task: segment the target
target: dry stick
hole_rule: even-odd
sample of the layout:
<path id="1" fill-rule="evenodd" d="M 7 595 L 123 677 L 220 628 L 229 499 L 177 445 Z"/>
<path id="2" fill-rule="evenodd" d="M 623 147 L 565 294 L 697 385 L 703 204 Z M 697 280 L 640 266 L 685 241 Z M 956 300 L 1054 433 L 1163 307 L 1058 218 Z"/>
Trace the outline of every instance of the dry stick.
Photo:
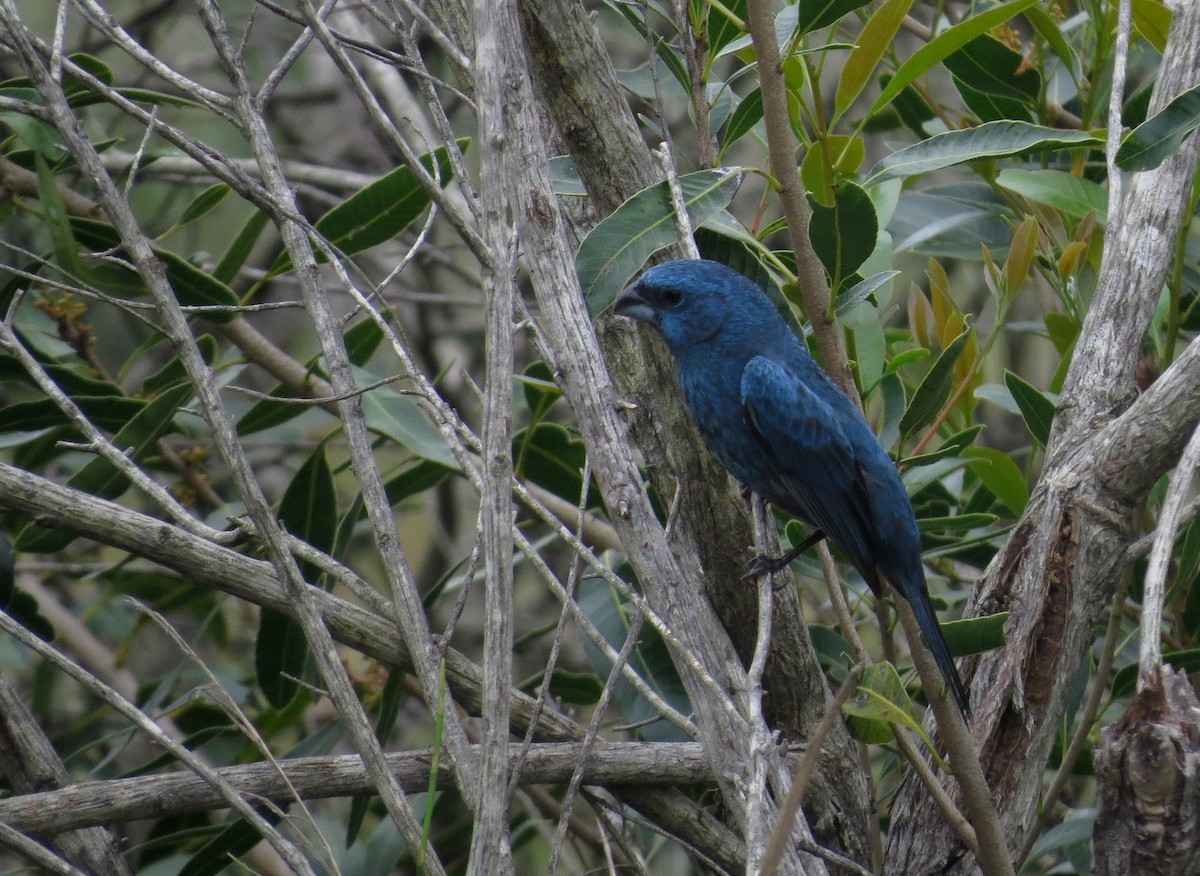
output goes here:
<path id="1" fill-rule="evenodd" d="M 751 755 L 752 759 L 751 785 L 746 796 L 747 818 L 746 840 L 748 850 L 747 871 L 752 872 L 761 868 L 759 860 L 767 833 L 767 766 L 773 741 L 762 707 L 763 692 L 762 680 L 770 647 L 773 607 L 774 573 L 762 577 L 757 581 L 758 599 L 757 632 L 753 655 L 747 672 L 746 687 L 742 698 L 748 721 L 755 729 Z M 751 513 L 756 551 L 761 557 L 769 554 L 769 533 L 773 524 L 765 503 L 759 495 L 752 494 Z M 787 822 L 789 832 L 796 813 L 792 812 Z M 784 817 L 781 812 L 776 823 L 781 823 Z"/>
<path id="2" fill-rule="evenodd" d="M 85 872 L 77 868 L 36 841 L 20 833 L 8 825 L 0 822 L 0 845 L 8 848 L 24 857 L 44 872 L 64 876 L 88 876 Z"/>
<path id="3" fill-rule="evenodd" d="M 830 292 L 823 268 L 812 247 L 808 237 L 811 209 L 808 205 L 795 154 L 797 144 L 791 127 L 786 89 L 770 0 L 749 0 L 747 22 L 759 62 L 760 83 L 768 146 L 769 170 L 774 178 L 787 222 L 789 240 L 797 261 L 797 285 L 804 311 L 812 326 L 824 368 L 847 396 L 861 407 L 838 326 L 830 317 Z"/>
<path id="4" fill-rule="evenodd" d="M 628 661 L 638 641 L 644 618 L 640 613 L 635 613 L 632 619 L 616 663 L 611 668 L 587 729 L 580 760 L 572 775 L 563 799 L 563 811 L 554 835 L 547 873 L 551 876 L 557 872 L 558 863 L 565 840 L 576 800 L 583 780 L 583 765 L 596 745 L 601 723 L 613 696 L 623 667 Z"/>
<path id="5" fill-rule="evenodd" d="M 1198 424 L 1185 448 L 1171 480 L 1160 514 L 1152 549 L 1149 556 L 1143 595 L 1140 625 L 1139 666 L 1137 688 L 1138 693 L 1162 686 L 1162 613 L 1166 596 L 1168 567 L 1185 499 L 1190 491 L 1195 471 L 1200 464 L 1200 424 Z"/>
<path id="6" fill-rule="evenodd" d="M 229 804 L 220 791 L 189 770 L 128 778 L 77 782 L 64 787 L 0 799 L 0 822 L 25 833 L 38 834 L 227 808 Z M 713 775 L 700 743 L 611 742 L 593 749 L 587 758 L 582 758 L 580 742 L 534 743 L 520 772 L 515 771 L 514 753 L 509 758 L 520 785 L 564 785 L 582 761 L 584 785 L 627 785 L 640 782 L 646 787 L 712 783 Z M 214 773 L 240 796 L 256 800 L 290 800 L 296 795 L 308 800 L 340 798 L 373 792 L 371 779 L 357 754 L 285 759 L 277 765 L 259 762 L 214 769 Z M 389 768 L 407 790 L 418 792 L 428 789 L 433 753 L 429 748 L 388 753 Z M 452 779 L 442 770 L 438 788 L 452 788 Z"/>
<path id="7" fill-rule="evenodd" d="M 0 628 L 64 674 L 73 679 L 151 737 L 157 743 L 218 791 L 225 802 L 247 820 L 254 829 L 258 830 L 296 873 L 315 874 L 308 862 L 291 843 L 212 768 L 203 762 L 201 758 L 167 736 L 155 722 L 135 705 L 29 631 L 5 612 L 0 611 Z"/>
<path id="8" fill-rule="evenodd" d="M 480 790 L 472 833 L 468 872 L 482 874 L 511 873 L 513 866 L 509 834 L 509 794 L 507 768 L 509 733 L 509 692 L 512 685 L 513 597 L 513 472 L 512 443 L 513 329 L 517 234 L 511 218 L 517 210 L 504 180 L 520 171 L 515 150 L 503 61 L 497 59 L 500 28 L 504 26 L 502 11 L 492 0 L 476 0 L 474 7 L 475 37 L 478 49 L 475 70 L 478 132 L 483 149 L 480 173 L 480 234 L 492 257 L 481 266 L 485 307 L 485 369 L 481 516 L 485 566 L 482 743 Z M 560 827 L 565 837 L 566 821 Z"/>
<path id="9" fill-rule="evenodd" d="M 940 735 L 949 755 L 952 770 L 959 784 L 968 813 L 978 839 L 977 863 L 987 876 L 1014 876 L 1014 871 L 994 799 L 987 785 L 979 759 L 962 715 L 946 694 L 945 683 L 929 649 L 924 643 L 914 614 L 906 599 L 896 599 L 898 612 L 910 645 L 910 652 L 936 718 Z"/>
<path id="10" fill-rule="evenodd" d="M 792 826 L 803 801 L 805 791 L 819 760 L 821 747 L 836 721 L 840 719 L 842 707 L 857 688 L 858 681 L 864 669 L 864 664 L 860 663 L 852 668 L 833 699 L 827 707 L 821 720 L 808 740 L 805 754 L 792 775 L 792 783 L 787 796 L 779 807 L 778 816 L 759 867 L 760 876 L 774 876 L 785 848 L 791 839 Z"/>

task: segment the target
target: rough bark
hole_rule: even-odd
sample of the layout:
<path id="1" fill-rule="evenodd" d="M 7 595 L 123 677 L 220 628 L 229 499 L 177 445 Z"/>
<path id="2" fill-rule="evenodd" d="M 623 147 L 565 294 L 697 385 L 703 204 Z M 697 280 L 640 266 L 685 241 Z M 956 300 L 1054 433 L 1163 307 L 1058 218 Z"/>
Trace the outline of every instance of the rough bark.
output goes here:
<path id="1" fill-rule="evenodd" d="M 1186 876 L 1200 871 L 1200 703 L 1185 674 L 1166 670 L 1161 685 L 1140 692 L 1120 722 L 1103 730 L 1095 761 L 1099 791 L 1093 839 L 1093 875 L 1098 876 Z"/>

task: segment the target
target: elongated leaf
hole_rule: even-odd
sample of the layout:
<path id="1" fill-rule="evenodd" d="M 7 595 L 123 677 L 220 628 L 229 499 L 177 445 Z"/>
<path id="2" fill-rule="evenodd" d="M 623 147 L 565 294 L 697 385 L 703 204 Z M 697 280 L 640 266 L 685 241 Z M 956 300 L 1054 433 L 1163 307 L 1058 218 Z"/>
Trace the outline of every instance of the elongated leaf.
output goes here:
<path id="1" fill-rule="evenodd" d="M 122 427 L 112 439 L 113 445 L 126 451 L 135 462 L 142 459 L 154 448 L 156 440 L 173 427 L 173 418 L 179 406 L 191 396 L 193 387 L 185 383 L 164 391 L 160 396 L 145 406 Z M 125 475 L 106 459 L 97 456 L 67 480 L 67 486 L 107 499 L 117 498 L 127 489 L 129 482 Z M 76 537 L 72 532 L 46 529 L 30 523 L 17 538 L 17 549 L 30 552 L 50 552 L 60 550 L 70 544 Z"/>
<path id="2" fill-rule="evenodd" d="M 173 358 L 160 370 L 143 381 L 141 393 L 145 396 L 154 396 L 160 393 L 170 386 L 188 380 L 188 375 L 181 358 L 177 356 Z M 206 363 L 211 365 L 215 358 L 218 347 L 216 339 L 211 335 L 203 335 L 197 339 L 197 345 L 202 357 Z"/>
<path id="3" fill-rule="evenodd" d="M 1024 56 L 988 33 L 975 38 L 945 58 L 944 65 L 954 75 L 974 90 L 988 94 L 1020 101 L 1031 101 L 1037 98 L 1041 90 L 1041 77 L 1036 68 L 1025 64 Z"/>
<path id="4" fill-rule="evenodd" d="M 96 379 L 90 369 L 76 368 L 43 362 L 43 368 L 53 381 L 69 395 L 73 397 L 80 396 L 98 398 L 106 396 L 125 396 L 120 387 L 105 380 Z M 34 386 L 32 378 L 16 359 L 6 354 L 0 354 L 0 381 L 18 380 Z M 0 408 L 0 422 L 4 421 L 7 408 Z"/>
<path id="5" fill-rule="evenodd" d="M 0 433 L 30 431 L 59 426 L 70 425 L 70 420 L 51 399 L 40 399 L 34 401 L 13 403 L 0 408 Z M 72 399 L 94 424 L 107 431 L 117 431 L 146 407 L 147 403 L 141 400 L 106 394 L 97 396 L 77 396 Z"/>
<path id="6" fill-rule="evenodd" d="M 1153 169 L 1177 150 L 1183 139 L 1200 125 L 1200 84 L 1178 95 L 1161 110 L 1141 124 L 1126 136 L 1118 150 L 1117 165 L 1128 173 Z"/>
<path id="7" fill-rule="evenodd" d="M 964 531 L 988 526 L 997 521 L 998 517 L 993 514 L 976 512 L 942 517 L 923 517 L 918 519 L 918 528 L 923 532 L 931 532 Z"/>
<path id="8" fill-rule="evenodd" d="M 983 483 L 1014 515 L 1018 515 L 1024 510 L 1029 498 L 1028 486 L 1022 473 L 1010 456 L 994 448 L 974 447 L 963 451 L 964 456 L 971 460 L 972 469 Z"/>
<path id="9" fill-rule="evenodd" d="M 316 224 L 316 228 L 345 255 L 352 255 L 389 240 L 405 229 L 423 213 L 431 201 L 428 194 L 407 166 L 402 166 L 364 187 L 324 215 Z M 420 162 L 427 171 L 434 173 L 443 187 L 453 176 L 447 149 L 443 147 L 421 157 Z M 270 277 L 292 269 L 290 257 L 284 252 L 268 272 Z M 460 141 L 460 148 L 465 148 L 467 141 Z M 318 261 L 324 261 L 324 256 L 319 254 Z"/>
<path id="10" fill-rule="evenodd" d="M 1005 370 L 1005 383 L 1012 395 L 1028 428 L 1038 442 L 1045 448 L 1048 441 L 1056 408 L 1055 403 L 1039 390 L 1012 372 Z"/>
<path id="11" fill-rule="evenodd" d="M 843 708 L 843 712 L 849 717 L 848 726 L 856 737 L 865 741 L 888 742 L 892 737 L 891 725 L 895 724 L 915 732 L 936 757 L 936 752 L 929 737 L 916 717 L 916 710 L 894 666 L 887 661 L 866 667 L 858 686 L 858 692 Z"/>
<path id="12" fill-rule="evenodd" d="M 389 438 L 418 456 L 441 464 L 457 471 L 459 466 L 445 439 L 435 426 L 428 420 L 414 401 L 398 393 L 387 385 L 363 394 L 363 404 L 367 425 L 373 431 Z M 364 370 L 355 369 L 360 386 L 376 382 L 375 378 Z"/>
<path id="13" fill-rule="evenodd" d="M 889 81 L 867 115 L 873 115 L 889 103 L 907 86 L 956 51 L 977 37 L 1006 22 L 1026 9 L 1036 4 L 1039 0 L 1011 0 L 983 12 L 972 15 L 960 23 L 943 31 L 909 58 Z"/>
<path id="14" fill-rule="evenodd" d="M 1043 38 L 1062 62 L 1078 86 L 1078 61 L 1074 52 L 1064 36 L 1058 24 L 1047 11 L 1038 5 L 1034 5 L 1023 12 L 1026 18 L 1039 36 Z"/>
<path id="15" fill-rule="evenodd" d="M 931 422 L 948 399 L 954 384 L 954 367 L 974 330 L 968 328 L 961 333 L 943 350 L 918 387 L 909 406 L 902 417 L 899 428 L 902 436 L 910 435 Z"/>
<path id="16" fill-rule="evenodd" d="M 576 257 L 576 267 L 591 314 L 596 315 L 608 307 L 652 254 L 679 241 L 679 237 L 667 183 L 663 181 L 638 192 L 597 225 L 583 241 Z M 716 168 L 680 176 L 679 182 L 693 229 L 724 208 L 732 198 L 740 182 L 740 171 Z"/>
<path id="17" fill-rule="evenodd" d="M 878 291 L 901 272 L 890 270 L 881 272 L 864 279 L 846 291 L 838 295 L 836 302 L 835 313 L 840 318 L 845 316 L 859 304 Z"/>
<path id="18" fill-rule="evenodd" d="M 279 519 L 287 531 L 321 551 L 328 551 L 333 544 L 338 516 L 337 497 L 323 442 L 297 471 L 280 502 Z M 299 688 L 308 649 L 302 629 L 298 623 L 283 613 L 265 607 L 260 613 L 259 629 L 256 639 L 256 676 L 260 687 L 271 706 L 281 709 L 289 703 Z M 302 563 L 302 571 L 307 580 L 315 580 L 320 571 Z"/>
<path id="19" fill-rule="evenodd" d="M 722 138 L 720 150 L 721 154 L 746 134 L 750 132 L 763 117 L 763 108 L 761 90 L 756 88 L 740 102 L 730 117 Z"/>
<path id="20" fill-rule="evenodd" d="M 250 255 L 262 231 L 270 221 L 264 212 L 255 211 L 247 220 L 214 271 L 213 276 L 224 283 L 231 283 Z"/>
<path id="21" fill-rule="evenodd" d="M 957 657 L 969 656 L 1006 646 L 1006 638 L 1004 628 L 1009 612 L 1003 612 L 995 614 L 941 623 L 941 627 L 951 654 Z"/>
<path id="22" fill-rule="evenodd" d="M 231 190 L 227 184 L 219 183 L 208 187 L 193 199 L 184 210 L 176 225 L 178 227 L 196 221 L 209 213 L 227 197 Z"/>
<path id="23" fill-rule="evenodd" d="M 971 129 L 942 132 L 924 141 L 902 149 L 882 159 L 869 174 L 867 185 L 873 185 L 888 179 L 906 177 L 929 172 L 973 160 L 1011 156 L 1041 151 L 1100 146 L 1101 140 L 1084 131 L 1057 129 L 1016 121 L 994 121 Z"/>
<path id="24" fill-rule="evenodd" d="M 1131 7 L 1133 28 L 1150 43 L 1160 55 L 1164 52 L 1172 18 L 1171 10 L 1158 0 L 1132 0 Z"/>
<path id="25" fill-rule="evenodd" d="M 802 35 L 811 31 L 833 24 L 852 11 L 866 5 L 871 0 L 800 0 L 797 27 L 798 33 Z"/>
<path id="26" fill-rule="evenodd" d="M 238 298 L 229 286 L 175 253 L 155 247 L 154 254 L 164 265 L 171 287 L 181 305 L 188 306 L 212 306 L 234 308 L 239 304 Z M 75 217 L 71 217 L 71 225 L 77 240 L 84 246 L 99 251 L 121 248 L 121 240 L 115 229 L 106 223 Z M 234 312 L 205 312 L 204 318 L 213 323 L 225 323 L 236 317 Z"/>
<path id="27" fill-rule="evenodd" d="M 1005 168 L 997 175 L 996 182 L 1002 187 L 1038 203 L 1044 204 L 1080 220 L 1089 214 L 1095 214 L 1097 223 L 1104 225 L 1107 219 L 1107 191 L 1096 183 L 1063 171 L 1050 169 L 1028 170 L 1017 168 Z"/>
<path id="28" fill-rule="evenodd" d="M 905 17 L 916 0 L 886 0 L 871 16 L 858 38 L 856 46 L 847 59 L 841 71 L 835 97 L 836 118 L 842 116 L 853 104 L 870 80 L 884 54 L 891 45 Z"/>

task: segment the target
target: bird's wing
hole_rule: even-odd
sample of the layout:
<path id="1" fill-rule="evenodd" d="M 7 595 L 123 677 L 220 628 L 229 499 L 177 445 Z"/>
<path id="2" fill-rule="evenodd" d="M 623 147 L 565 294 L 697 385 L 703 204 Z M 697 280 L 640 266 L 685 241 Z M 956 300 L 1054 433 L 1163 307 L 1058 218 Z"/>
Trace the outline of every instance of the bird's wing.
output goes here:
<path id="1" fill-rule="evenodd" d="M 801 516 L 839 543 L 856 567 L 871 581 L 874 574 L 867 542 L 869 500 L 863 475 L 851 444 L 838 422 L 842 415 L 791 372 L 776 361 L 760 356 L 752 359 L 745 368 L 741 382 L 742 403 L 752 429 L 756 431 L 772 464 L 771 486 L 775 494 L 764 497 Z"/>

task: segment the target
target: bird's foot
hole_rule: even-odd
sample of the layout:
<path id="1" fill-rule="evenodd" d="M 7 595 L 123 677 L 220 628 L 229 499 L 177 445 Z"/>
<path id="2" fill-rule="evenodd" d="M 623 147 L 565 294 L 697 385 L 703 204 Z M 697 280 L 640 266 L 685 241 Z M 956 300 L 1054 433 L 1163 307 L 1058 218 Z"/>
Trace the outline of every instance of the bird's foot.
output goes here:
<path id="1" fill-rule="evenodd" d="M 793 558 L 788 556 L 775 557 L 767 555 L 758 555 L 751 560 L 741 580 L 748 582 L 753 582 L 767 575 L 773 575 L 785 568 Z"/>

